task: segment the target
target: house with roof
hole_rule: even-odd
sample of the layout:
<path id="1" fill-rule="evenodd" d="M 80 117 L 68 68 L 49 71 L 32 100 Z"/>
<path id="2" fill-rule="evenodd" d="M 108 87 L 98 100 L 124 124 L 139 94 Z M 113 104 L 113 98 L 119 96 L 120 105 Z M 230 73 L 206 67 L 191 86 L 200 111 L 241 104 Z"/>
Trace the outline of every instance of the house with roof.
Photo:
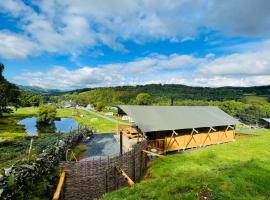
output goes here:
<path id="1" fill-rule="evenodd" d="M 189 149 L 189 148 L 200 147 L 228 142 L 235 140 L 235 126 L 240 122 L 217 107 L 209 106 L 149 106 L 127 105 L 119 105 L 119 114 L 126 115 L 133 119 L 133 123 L 130 125 L 118 125 L 117 131 L 118 133 L 122 132 L 128 140 L 134 141 L 143 139 L 147 139 L 149 148 L 155 148 L 161 152 L 165 152 Z"/>

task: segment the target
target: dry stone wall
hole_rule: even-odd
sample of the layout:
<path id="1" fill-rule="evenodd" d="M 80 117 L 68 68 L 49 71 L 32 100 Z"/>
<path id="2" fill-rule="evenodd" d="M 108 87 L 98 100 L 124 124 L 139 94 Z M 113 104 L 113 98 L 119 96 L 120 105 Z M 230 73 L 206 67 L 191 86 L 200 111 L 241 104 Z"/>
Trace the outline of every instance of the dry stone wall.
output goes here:
<path id="1" fill-rule="evenodd" d="M 51 146 L 46 149 L 37 157 L 35 161 L 31 161 L 23 160 L 18 162 L 9 169 L 8 169 L 4 175 L 0 175 L 0 199 L 6 200 L 13 199 L 17 199 L 18 193 L 24 193 L 24 191 L 28 190 L 30 186 L 44 176 L 50 174 L 52 170 L 60 161 L 64 159 L 65 155 L 66 148 L 72 148 L 85 137 L 89 137 L 93 134 L 91 129 L 85 127 L 73 133 L 68 136 L 63 140 L 59 140 L 56 144 Z"/>

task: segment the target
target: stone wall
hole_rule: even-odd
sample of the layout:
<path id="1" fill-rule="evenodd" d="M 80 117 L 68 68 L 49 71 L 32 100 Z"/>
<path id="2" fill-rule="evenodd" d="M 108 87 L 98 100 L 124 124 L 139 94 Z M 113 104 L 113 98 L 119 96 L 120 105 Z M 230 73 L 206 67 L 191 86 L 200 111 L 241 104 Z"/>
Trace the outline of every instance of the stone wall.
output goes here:
<path id="1" fill-rule="evenodd" d="M 89 137 L 93 134 L 91 129 L 86 128 L 82 128 L 70 134 L 62 140 L 59 140 L 56 144 L 51 146 L 47 148 L 33 161 L 22 160 L 13 165 L 10 169 L 6 170 L 6 173 L 3 175 L 0 174 L 0 199 L 6 200 L 11 199 L 16 199 L 16 196 L 20 193 L 22 193 L 28 189 L 33 184 L 44 176 L 50 174 L 53 169 L 60 162 L 58 161 L 64 160 L 65 156 L 66 148 L 72 148 L 85 137 Z"/>
<path id="2" fill-rule="evenodd" d="M 127 181 L 119 174 L 116 168 L 121 168 L 130 178 L 136 182 L 139 182 L 142 175 L 147 166 L 147 156 L 141 151 L 147 147 L 146 141 L 143 141 L 133 146 L 135 147 L 132 150 L 121 155 L 115 157 L 104 159 L 99 159 L 90 161 L 70 162 L 61 162 L 61 172 L 63 169 L 66 173 L 66 180 L 64 184 L 63 197 L 66 200 L 72 200 L 77 199 L 90 200 L 95 198 L 99 198 L 106 193 L 127 185 Z"/>

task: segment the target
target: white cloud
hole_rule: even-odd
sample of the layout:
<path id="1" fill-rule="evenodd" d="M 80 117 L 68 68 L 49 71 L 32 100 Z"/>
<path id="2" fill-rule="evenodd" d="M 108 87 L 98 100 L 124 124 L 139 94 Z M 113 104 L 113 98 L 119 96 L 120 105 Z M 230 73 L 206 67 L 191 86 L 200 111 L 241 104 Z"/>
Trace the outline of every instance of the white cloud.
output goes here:
<path id="1" fill-rule="evenodd" d="M 191 67 L 196 63 L 200 62 L 205 59 L 198 59 L 192 56 L 188 55 L 183 55 L 173 54 L 169 56 L 161 55 L 156 55 L 138 59 L 130 62 L 124 63 L 108 64 L 95 67 L 86 66 L 78 69 L 73 70 L 69 70 L 63 67 L 56 66 L 46 72 L 28 72 L 21 74 L 16 77 L 16 81 L 22 81 L 29 85 L 34 85 L 47 88 L 59 88 L 63 89 L 87 87 L 106 86 L 129 84 L 138 84 L 142 81 L 146 80 L 151 76 L 156 74 L 165 69 L 172 68 L 176 70 L 180 70 L 185 69 Z"/>
<path id="2" fill-rule="evenodd" d="M 16 77 L 16 82 L 22 82 L 28 85 L 34 85 L 47 88 L 69 89 L 89 87 L 125 85 L 152 83 L 166 83 L 185 84 L 195 86 L 209 86 L 213 87 L 224 86 L 238 86 L 261 85 L 266 85 L 270 84 L 270 78 L 269 67 L 263 59 L 268 59 L 269 57 L 262 56 L 261 62 L 255 60 L 257 54 L 254 54 L 255 58 L 248 54 L 244 53 L 216 58 L 211 54 L 201 58 L 188 55 L 173 54 L 169 56 L 161 55 L 150 56 L 138 59 L 130 62 L 101 65 L 96 67 L 85 66 L 79 69 L 69 70 L 63 67 L 55 67 L 46 72 L 29 72 L 21 74 Z M 251 64 L 256 64 L 256 68 Z"/>
<path id="3" fill-rule="evenodd" d="M 201 65 L 199 71 L 205 74 L 224 75 L 270 75 L 270 40 L 266 40 L 266 41 L 240 45 L 236 46 L 235 48 L 240 50 L 239 53 L 235 53 L 221 56 L 216 58 L 214 57 L 210 57 L 209 60 Z"/>
<path id="4" fill-rule="evenodd" d="M 129 41 L 140 43 L 153 40 L 163 40 L 167 39 L 173 42 L 177 42 L 192 38 L 193 40 L 198 34 L 199 30 L 203 27 L 229 34 L 249 36 L 269 36 L 270 32 L 269 26 L 270 24 L 270 4 L 268 0 L 230 0 L 222 2 L 211 0 L 183 0 L 179 1 L 171 0 L 148 0 L 128 1 L 114 0 L 110 1 L 102 0 L 98 1 L 90 0 L 79 1 L 69 0 L 64 1 L 60 0 L 43 0 L 30 2 L 26 4 L 18 0 L 11 0 L 7 1 L 0 1 L 0 12 L 3 12 L 16 19 L 20 33 L 23 37 L 39 46 L 38 52 L 45 52 L 72 55 L 78 55 L 88 48 L 93 48 L 98 46 L 104 44 L 115 50 L 129 52 L 122 42 Z M 6 57 L 4 53 L 0 55 Z M 28 55 L 32 55 L 30 51 Z"/>
<path id="5" fill-rule="evenodd" d="M 147 81 L 146 83 L 148 84 L 152 83 L 173 84 L 182 84 L 192 86 L 215 87 L 232 86 L 241 87 L 254 86 L 269 85 L 270 83 L 270 75 L 261 76 L 257 75 L 246 77 L 242 77 L 234 76 L 228 77 L 220 76 L 216 75 L 207 77 L 196 74 L 196 75 L 187 76 L 180 78 L 173 77 L 173 78 L 168 79 L 164 80 L 160 79 Z"/>
<path id="6" fill-rule="evenodd" d="M 8 31 L 0 31 L 0 55 L 1 55 L 6 58 L 11 59 L 23 59 L 25 58 L 29 55 L 35 55 L 38 48 L 36 44 L 24 37 L 23 36 L 11 33 Z"/>
<path id="7" fill-rule="evenodd" d="M 128 40 L 141 44 L 150 41 L 170 40 L 172 42 L 179 42 L 196 39 L 202 29 L 217 31 L 221 35 L 259 37 L 267 38 L 270 34 L 270 0 L 230 0 L 221 2 L 213 0 L 148 0 L 128 1 L 114 0 L 110 1 L 102 0 L 98 1 L 90 0 L 79 1 L 73 0 L 49 0 L 33 1 L 26 4 L 18 0 L 10 0 L 8 1 L 0 1 L 0 11 L 16 22 L 16 31 L 6 30 L 0 30 L 0 56 L 9 59 L 23 59 L 33 55 L 39 55 L 45 52 L 54 54 L 69 55 L 74 63 L 82 64 L 77 61 L 76 57 L 85 52 L 91 56 L 104 54 L 98 50 L 100 45 L 105 45 L 114 50 L 125 52 L 131 51 L 124 45 Z M 256 42 L 227 47 L 226 55 L 217 56 L 211 53 L 205 56 L 183 55 L 177 53 L 169 55 L 151 55 L 128 62 L 107 64 L 94 67 L 88 66 L 79 69 L 69 70 L 64 67 L 55 67 L 46 72 L 28 72 L 18 75 L 16 80 L 32 85 L 36 85 L 49 88 L 58 88 L 67 89 L 72 88 L 131 84 L 139 84 L 151 82 L 172 83 L 178 83 L 191 85 L 218 86 L 228 85 L 237 86 L 270 84 L 269 78 L 270 74 L 270 39 L 262 42 Z M 221 41 L 204 40 L 208 43 L 217 43 Z M 234 53 L 228 54 L 229 51 Z"/>

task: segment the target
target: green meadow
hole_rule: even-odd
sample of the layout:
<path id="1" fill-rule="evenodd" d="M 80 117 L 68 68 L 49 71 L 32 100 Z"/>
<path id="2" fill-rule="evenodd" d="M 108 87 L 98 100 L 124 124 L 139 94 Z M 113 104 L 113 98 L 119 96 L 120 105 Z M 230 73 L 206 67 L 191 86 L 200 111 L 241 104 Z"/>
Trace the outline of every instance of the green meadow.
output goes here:
<path id="1" fill-rule="evenodd" d="M 187 152 L 183 154 L 178 154 L 166 156 L 165 159 L 155 159 L 146 173 L 144 179 L 133 188 L 129 188 L 125 187 L 121 189 L 105 195 L 104 199 L 108 200 L 125 199 L 133 200 L 146 199 L 174 200 L 183 199 L 240 199 L 245 200 L 250 199 L 263 200 L 270 199 L 270 130 L 257 130 L 259 131 L 249 133 L 257 136 L 252 137 L 225 144 L 212 146 Z"/>
<path id="2" fill-rule="evenodd" d="M 26 137 L 25 128 L 21 125 L 16 124 L 21 120 L 27 117 L 36 116 L 38 109 L 37 107 L 29 107 L 27 108 L 20 108 L 12 113 L 8 114 L 4 114 L 4 116 L 0 118 L 0 169 L 11 166 L 15 162 L 20 159 L 27 157 L 27 151 L 29 147 L 30 141 L 30 137 Z M 57 109 L 57 117 L 70 117 L 76 120 L 78 124 L 88 126 L 92 126 L 97 133 L 111 132 L 115 131 L 116 123 L 112 122 L 100 117 L 93 114 L 90 114 L 85 111 L 81 110 L 75 112 L 73 109 Z M 33 151 L 36 153 L 40 153 L 48 144 L 53 143 L 57 139 L 57 135 L 49 134 L 51 135 L 46 134 L 46 135 L 35 137 L 34 142 L 34 147 Z M 95 120 L 90 121 L 95 117 Z"/>
<path id="3" fill-rule="evenodd" d="M 74 109 L 61 109 L 57 110 L 58 117 L 70 117 L 74 119 L 81 125 L 92 126 L 97 133 L 103 133 L 114 132 L 116 128 L 116 123 L 113 122 L 96 115 L 89 113 L 86 111 L 82 110 L 78 110 L 74 111 Z"/>

